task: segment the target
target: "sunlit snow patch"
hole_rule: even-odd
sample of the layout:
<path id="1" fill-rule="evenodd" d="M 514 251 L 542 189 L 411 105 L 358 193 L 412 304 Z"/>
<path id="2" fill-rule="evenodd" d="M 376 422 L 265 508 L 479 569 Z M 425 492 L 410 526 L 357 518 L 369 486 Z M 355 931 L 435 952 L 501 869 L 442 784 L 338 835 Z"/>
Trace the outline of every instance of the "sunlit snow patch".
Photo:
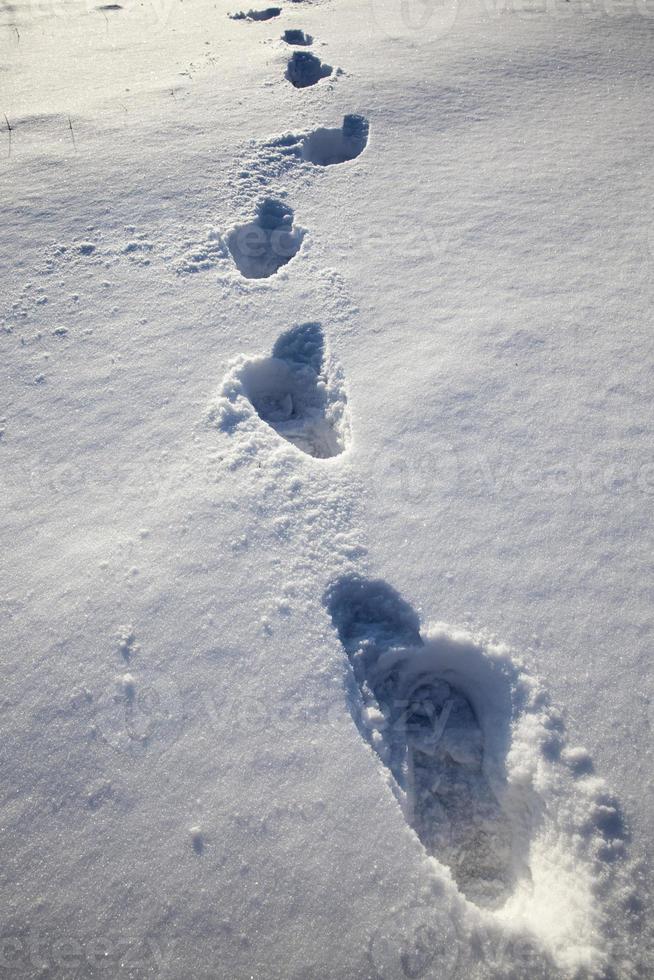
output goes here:
<path id="1" fill-rule="evenodd" d="M 266 198 L 258 205 L 255 220 L 237 226 L 227 235 L 226 243 L 237 267 L 245 278 L 266 278 L 277 272 L 279 268 L 289 262 L 297 253 L 300 247 L 305 233 L 304 229 L 293 226 L 293 209 L 277 200 Z"/>
<path id="2" fill-rule="evenodd" d="M 275 345 L 271 357 L 248 358 L 242 357 L 236 360 L 226 378 L 210 417 L 226 431 L 233 431 L 236 427 L 255 428 L 263 422 L 283 438 L 308 455 L 322 459 L 337 456 L 344 451 L 349 440 L 349 418 L 342 374 L 332 359 L 326 353 L 322 327 L 317 323 L 304 323 L 281 335 Z"/>

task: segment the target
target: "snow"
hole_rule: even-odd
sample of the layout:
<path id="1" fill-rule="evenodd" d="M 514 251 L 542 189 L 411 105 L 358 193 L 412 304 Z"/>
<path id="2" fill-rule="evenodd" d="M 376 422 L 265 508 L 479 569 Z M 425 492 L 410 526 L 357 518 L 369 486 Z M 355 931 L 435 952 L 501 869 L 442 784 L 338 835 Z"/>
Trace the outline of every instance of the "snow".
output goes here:
<path id="1" fill-rule="evenodd" d="M 87 6 L 75 0 L 38 4 L 15 1 L 0 7 L 0 109 L 3 221 L 0 249 L 3 729 L 2 749 L 3 967 L 21 976 L 209 978 L 481 978 L 647 977 L 654 967 L 647 915 L 652 849 L 651 505 L 652 11 L 646 2 L 447 3 L 431 8 L 374 0 L 287 3 L 271 20 L 235 19 L 228 0 Z M 330 73 L 298 89 L 285 74 L 307 49 Z M 397 729 L 395 697 L 418 704 L 419 728 Z M 305 32 L 302 52 L 281 39 L 287 30 Z M 449 837 L 439 806 L 457 816 Z"/>

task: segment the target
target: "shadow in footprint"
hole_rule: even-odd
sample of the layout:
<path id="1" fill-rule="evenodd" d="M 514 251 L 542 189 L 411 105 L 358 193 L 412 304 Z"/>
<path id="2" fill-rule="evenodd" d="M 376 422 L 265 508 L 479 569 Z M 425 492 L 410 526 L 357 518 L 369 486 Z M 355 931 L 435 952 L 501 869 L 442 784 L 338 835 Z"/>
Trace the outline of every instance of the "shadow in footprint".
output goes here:
<path id="1" fill-rule="evenodd" d="M 300 29 L 287 29 L 281 38 L 289 45 L 302 46 L 310 46 L 313 42 L 313 37 Z"/>
<path id="2" fill-rule="evenodd" d="M 369 134 L 369 122 L 363 115 L 349 114 L 344 117 L 341 128 L 319 128 L 305 135 L 289 133 L 272 140 L 268 145 L 278 148 L 280 153 L 285 156 L 292 156 L 318 166 L 326 166 L 348 162 L 358 157 L 367 146 Z"/>
<path id="3" fill-rule="evenodd" d="M 304 230 L 293 226 L 293 212 L 290 207 L 269 197 L 258 204 L 255 220 L 236 227 L 226 236 L 226 243 L 237 267 L 243 276 L 250 278 L 266 278 L 277 272 L 279 268 L 287 263 L 297 254 L 305 234 Z"/>
<path id="4" fill-rule="evenodd" d="M 343 163 L 359 156 L 365 148 L 368 142 L 369 126 L 368 122 L 362 115 L 350 114 L 344 117 L 342 127 L 332 129 L 320 128 L 311 133 L 303 140 L 301 154 L 303 159 L 317 165 L 324 166 Z"/>
<path id="5" fill-rule="evenodd" d="M 321 325 L 317 323 L 304 323 L 282 334 L 274 346 L 271 357 L 252 360 L 245 364 L 240 374 L 240 379 L 244 392 L 259 416 L 281 436 L 309 455 L 323 459 L 338 455 L 345 450 L 345 429 L 343 425 L 343 393 L 340 402 L 331 395 L 323 373 L 324 367 L 325 344 Z"/>
<path id="6" fill-rule="evenodd" d="M 333 70 L 332 66 L 322 63 L 319 58 L 309 52 L 301 51 L 295 51 L 289 61 L 285 76 L 296 88 L 302 88 L 314 85 L 322 79 L 331 75 Z"/>
<path id="7" fill-rule="evenodd" d="M 238 20 L 259 21 L 266 21 L 281 15 L 281 8 L 277 7 L 271 7 L 260 10 L 256 10 L 252 9 L 246 12 L 242 11 L 233 14 L 229 14 L 230 19 Z"/>
<path id="8" fill-rule="evenodd" d="M 507 681 L 476 645 L 447 635 L 427 641 L 420 637 L 418 616 L 406 601 L 384 581 L 370 581 L 351 574 L 337 581 L 326 591 L 325 602 L 353 670 L 352 712 L 359 729 L 393 776 L 394 788 L 408 820 L 429 854 L 448 865 L 461 891 L 476 904 L 493 909 L 503 904 L 514 888 L 517 862 L 510 822 L 493 789 L 505 781 L 504 761 L 510 742 L 511 696 Z"/>

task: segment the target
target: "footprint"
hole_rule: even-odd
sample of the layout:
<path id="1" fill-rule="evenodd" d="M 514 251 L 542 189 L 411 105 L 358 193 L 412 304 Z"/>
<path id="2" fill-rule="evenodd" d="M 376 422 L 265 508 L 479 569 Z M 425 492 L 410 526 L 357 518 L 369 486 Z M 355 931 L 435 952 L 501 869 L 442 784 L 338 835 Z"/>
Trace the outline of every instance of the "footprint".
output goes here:
<path id="1" fill-rule="evenodd" d="M 313 42 L 313 37 L 310 35 L 299 29 L 287 29 L 282 36 L 283 40 L 290 45 L 305 46 L 310 46 Z"/>
<path id="2" fill-rule="evenodd" d="M 333 71 L 332 66 L 322 63 L 319 58 L 309 52 L 301 51 L 295 51 L 289 61 L 285 77 L 297 88 L 308 87 L 314 85 L 322 79 L 331 75 Z"/>
<path id="3" fill-rule="evenodd" d="M 321 128 L 302 136 L 287 134 L 268 144 L 280 148 L 281 153 L 288 156 L 292 155 L 316 165 L 323 166 L 338 164 L 352 160 L 359 156 L 368 145 L 369 125 L 366 118 L 357 114 L 349 114 L 344 117 L 342 127 L 333 129 Z"/>
<path id="4" fill-rule="evenodd" d="M 288 205 L 268 197 L 258 204 L 255 220 L 236 227 L 227 235 L 226 243 L 237 267 L 244 277 L 257 279 L 271 276 L 296 255 L 300 247 L 305 233 L 304 229 L 293 226 L 293 211 Z"/>
<path id="5" fill-rule="evenodd" d="M 223 430 L 231 431 L 238 425 L 252 425 L 258 416 L 280 436 L 308 455 L 321 459 L 337 456 L 344 451 L 349 440 L 349 417 L 342 376 L 332 359 L 326 355 L 323 331 L 319 323 L 304 323 L 280 335 L 270 357 L 237 360 L 225 379 L 218 402 L 211 415 Z"/>
<path id="6" fill-rule="evenodd" d="M 319 128 L 304 138 L 301 150 L 302 159 L 317 165 L 324 166 L 346 162 L 358 157 L 367 146 L 369 130 L 369 125 L 364 116 L 354 114 L 344 116 L 342 127 L 333 129 Z"/>
<path id="7" fill-rule="evenodd" d="M 495 792 L 506 783 L 504 757 L 508 744 L 512 707 L 508 683 L 478 647 L 444 635 L 435 640 L 422 640 L 417 613 L 384 581 L 371 581 L 352 575 L 337 581 L 326 593 L 327 606 L 353 670 L 355 685 L 353 711 L 358 727 L 392 775 L 392 784 L 409 822 L 429 854 L 448 866 L 458 886 L 468 899 L 485 908 L 502 906 L 513 890 L 519 875 L 529 874 L 508 817 Z"/>
<path id="8" fill-rule="evenodd" d="M 247 12 L 241 11 L 233 14 L 229 14 L 230 19 L 238 20 L 259 21 L 265 21 L 279 16 L 282 8 L 276 7 L 271 7 L 260 10 L 251 9 Z"/>

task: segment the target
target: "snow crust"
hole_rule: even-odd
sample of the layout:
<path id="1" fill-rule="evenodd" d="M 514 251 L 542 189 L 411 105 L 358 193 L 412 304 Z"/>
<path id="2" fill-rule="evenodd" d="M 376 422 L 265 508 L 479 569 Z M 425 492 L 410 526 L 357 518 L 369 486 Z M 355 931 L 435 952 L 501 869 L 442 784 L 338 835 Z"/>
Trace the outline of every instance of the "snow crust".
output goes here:
<path id="1" fill-rule="evenodd" d="M 233 19 L 229 3 L 29 4 L 0 5 L 2 235 L 0 241 L 3 739 L 0 743 L 3 913 L 0 958 L 11 976 L 312 979 L 349 978 L 640 978 L 654 971 L 648 915 L 652 842 L 651 514 L 652 18 L 646 3 L 444 4 L 424 10 L 390 0 L 287 3 L 272 20 Z M 389 695 L 418 704 L 413 729 L 398 728 Z M 298 52 L 281 38 L 286 30 L 300 30 L 313 42 Z M 289 60 L 310 50 L 315 62 L 288 80 Z"/>

